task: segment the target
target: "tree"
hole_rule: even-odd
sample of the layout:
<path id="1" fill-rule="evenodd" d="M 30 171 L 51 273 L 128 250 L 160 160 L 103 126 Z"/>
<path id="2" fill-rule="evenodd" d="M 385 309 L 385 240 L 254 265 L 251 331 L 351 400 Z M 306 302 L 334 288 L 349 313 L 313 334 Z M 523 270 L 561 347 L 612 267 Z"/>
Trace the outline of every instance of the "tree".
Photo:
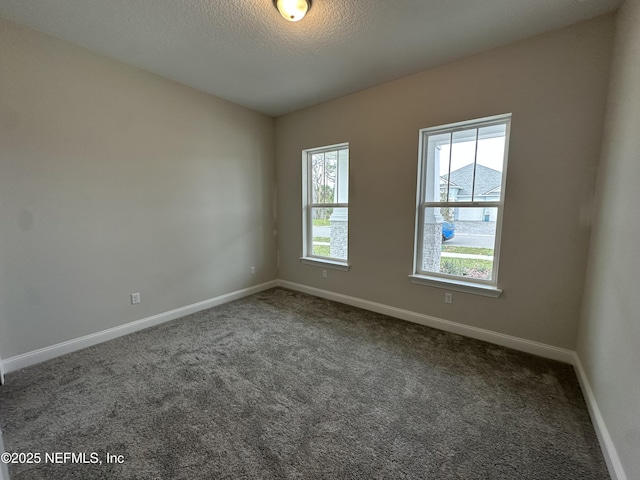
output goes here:
<path id="1" fill-rule="evenodd" d="M 313 155 L 312 160 L 312 175 L 313 203 L 334 203 L 335 188 L 337 169 L 337 157 L 335 152 L 327 152 Z M 323 209 L 316 209 L 314 213 L 314 218 L 328 220 L 333 211 L 332 207 Z"/>
<path id="2" fill-rule="evenodd" d="M 454 222 L 454 208 L 448 207 L 441 207 L 440 212 L 441 216 L 448 222 Z M 440 194 L 440 202 L 447 202 L 447 191 L 441 189 Z"/>

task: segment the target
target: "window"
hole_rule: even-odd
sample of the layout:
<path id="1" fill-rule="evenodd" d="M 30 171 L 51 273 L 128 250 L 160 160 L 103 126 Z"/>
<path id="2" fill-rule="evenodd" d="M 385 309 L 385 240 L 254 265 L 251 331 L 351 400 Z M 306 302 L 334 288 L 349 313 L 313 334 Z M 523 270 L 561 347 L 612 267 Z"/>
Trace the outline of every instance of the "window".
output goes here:
<path id="1" fill-rule="evenodd" d="M 510 122 L 511 114 L 487 118 L 420 130 L 420 139 L 414 263 L 414 273 L 411 277 L 411 282 L 496 297 L 501 293 L 497 286 L 500 241 Z"/>
<path id="2" fill-rule="evenodd" d="M 348 205 L 349 183 L 349 150 L 348 143 L 303 151 L 303 253 L 302 262 L 310 264 L 321 264 L 329 268 L 348 270 Z"/>

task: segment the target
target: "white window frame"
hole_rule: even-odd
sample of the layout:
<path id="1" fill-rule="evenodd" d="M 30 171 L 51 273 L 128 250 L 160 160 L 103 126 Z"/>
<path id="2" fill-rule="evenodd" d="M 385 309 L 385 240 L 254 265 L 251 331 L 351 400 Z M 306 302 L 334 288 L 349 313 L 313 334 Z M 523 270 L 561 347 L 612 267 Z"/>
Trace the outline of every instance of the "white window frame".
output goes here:
<path id="1" fill-rule="evenodd" d="M 308 265 L 320 266 L 326 268 L 345 271 L 349 271 L 350 267 L 349 262 L 349 246 L 350 242 L 347 242 L 347 259 L 342 259 L 316 255 L 313 254 L 313 229 L 312 208 L 344 208 L 349 209 L 349 203 L 313 203 L 312 172 L 311 160 L 314 154 L 322 153 L 347 149 L 350 155 L 349 146 L 349 142 L 302 150 L 302 224 L 303 228 L 302 235 L 303 252 L 300 258 L 301 262 Z"/>
<path id="2" fill-rule="evenodd" d="M 413 283 L 496 298 L 500 296 L 502 292 L 498 285 L 498 279 L 503 213 L 504 209 L 511 117 L 511 113 L 421 129 L 419 133 L 418 176 L 417 187 L 413 274 L 409 276 L 411 282 Z M 432 135 L 449 133 L 453 135 L 456 131 L 461 131 L 502 124 L 506 125 L 500 201 L 490 201 L 453 202 L 449 201 L 429 202 L 425 200 L 426 194 L 427 158 L 428 138 Z M 425 209 L 438 207 L 462 207 L 497 208 L 496 228 L 494 250 L 493 268 L 491 280 L 475 279 L 435 272 L 422 271 L 422 265 Z"/>

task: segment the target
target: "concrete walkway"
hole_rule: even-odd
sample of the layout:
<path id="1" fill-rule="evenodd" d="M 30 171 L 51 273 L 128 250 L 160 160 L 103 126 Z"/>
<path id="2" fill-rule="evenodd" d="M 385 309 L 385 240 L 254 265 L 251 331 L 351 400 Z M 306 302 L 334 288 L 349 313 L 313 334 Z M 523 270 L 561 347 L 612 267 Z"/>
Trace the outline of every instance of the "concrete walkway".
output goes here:
<path id="1" fill-rule="evenodd" d="M 331 226 L 314 226 L 313 229 L 313 236 L 316 237 L 330 237 Z"/>

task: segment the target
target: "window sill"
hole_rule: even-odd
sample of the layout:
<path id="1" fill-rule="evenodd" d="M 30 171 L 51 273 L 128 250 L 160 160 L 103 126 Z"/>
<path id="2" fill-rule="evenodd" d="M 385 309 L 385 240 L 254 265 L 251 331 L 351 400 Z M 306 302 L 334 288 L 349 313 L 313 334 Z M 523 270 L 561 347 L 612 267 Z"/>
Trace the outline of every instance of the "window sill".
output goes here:
<path id="1" fill-rule="evenodd" d="M 340 262 L 332 260 L 324 260 L 316 258 L 306 257 L 300 257 L 300 261 L 304 264 L 338 270 L 343 271 L 349 271 L 351 266 L 346 263 Z"/>
<path id="2" fill-rule="evenodd" d="M 493 298 L 497 298 L 502 294 L 502 290 L 494 286 L 461 281 L 438 277 L 432 277 L 421 275 L 409 275 L 410 281 L 415 284 L 423 285 L 450 290 Z"/>

